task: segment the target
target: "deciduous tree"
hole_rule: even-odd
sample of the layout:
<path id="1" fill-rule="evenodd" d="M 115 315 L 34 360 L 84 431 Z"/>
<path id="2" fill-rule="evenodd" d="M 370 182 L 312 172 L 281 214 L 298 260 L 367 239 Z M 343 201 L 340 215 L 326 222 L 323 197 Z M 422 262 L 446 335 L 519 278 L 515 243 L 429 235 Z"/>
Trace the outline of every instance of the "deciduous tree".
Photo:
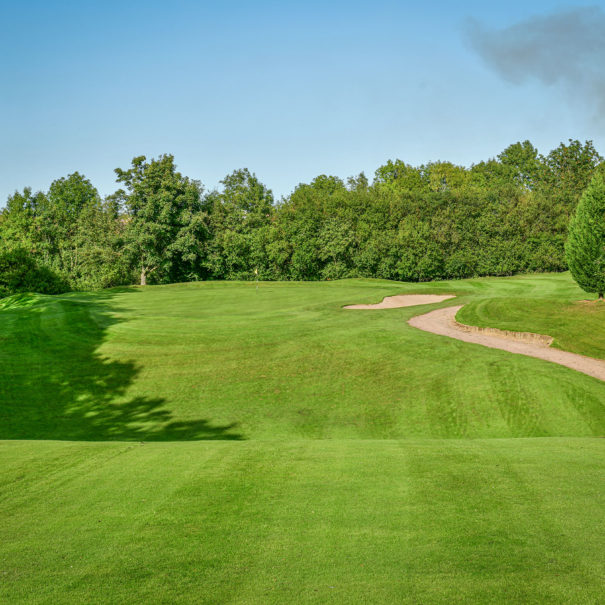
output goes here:
<path id="1" fill-rule="evenodd" d="M 117 192 L 126 210 L 126 219 L 125 249 L 139 271 L 141 285 L 146 285 L 150 274 L 156 282 L 187 280 L 198 275 L 203 253 L 203 243 L 207 237 L 207 214 L 203 211 L 201 183 L 177 173 L 173 155 L 163 155 L 148 162 L 145 156 L 133 158 L 131 168 L 127 170 L 116 168 L 117 180 L 125 185 L 126 190 Z"/>

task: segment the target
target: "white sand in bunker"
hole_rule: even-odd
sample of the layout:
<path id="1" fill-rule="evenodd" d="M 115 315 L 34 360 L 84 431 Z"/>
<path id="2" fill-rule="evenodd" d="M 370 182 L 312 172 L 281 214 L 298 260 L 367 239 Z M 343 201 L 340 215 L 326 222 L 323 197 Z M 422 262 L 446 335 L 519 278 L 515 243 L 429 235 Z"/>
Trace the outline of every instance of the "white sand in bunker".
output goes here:
<path id="1" fill-rule="evenodd" d="M 507 332 L 491 328 L 478 328 L 457 323 L 455 317 L 461 306 L 454 306 L 436 310 L 411 318 L 408 324 L 421 330 L 467 342 L 541 359 L 562 365 L 601 380 L 605 382 L 605 360 L 601 360 L 555 349 L 549 346 L 552 341 L 550 337 L 543 335 Z"/>
<path id="2" fill-rule="evenodd" d="M 362 309 L 366 310 L 375 309 L 389 309 L 414 306 L 441 302 L 456 297 L 453 295 L 426 295 L 416 294 L 414 295 L 398 295 L 386 297 L 382 302 L 374 304 L 358 304 L 345 306 L 344 309 Z"/>

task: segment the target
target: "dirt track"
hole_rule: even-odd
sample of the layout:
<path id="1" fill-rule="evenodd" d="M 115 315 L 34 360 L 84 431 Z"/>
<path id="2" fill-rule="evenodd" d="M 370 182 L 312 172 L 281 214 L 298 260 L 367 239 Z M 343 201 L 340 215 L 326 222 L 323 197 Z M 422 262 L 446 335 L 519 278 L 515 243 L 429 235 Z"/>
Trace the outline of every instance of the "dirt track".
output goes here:
<path id="1" fill-rule="evenodd" d="M 457 323 L 455 317 L 461 306 L 454 306 L 436 310 L 425 314 L 413 317 L 408 321 L 409 325 L 422 330 L 460 340 L 510 352 L 529 356 L 560 364 L 598 379 L 605 382 L 605 361 L 548 347 L 551 340 L 546 336 L 506 332 L 494 329 L 474 328 Z"/>

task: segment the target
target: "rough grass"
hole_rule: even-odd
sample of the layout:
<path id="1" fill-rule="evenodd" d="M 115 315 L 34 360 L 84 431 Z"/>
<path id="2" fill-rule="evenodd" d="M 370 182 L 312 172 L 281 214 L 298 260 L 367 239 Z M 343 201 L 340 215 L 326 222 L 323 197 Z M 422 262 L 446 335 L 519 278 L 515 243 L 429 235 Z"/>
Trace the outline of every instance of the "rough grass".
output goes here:
<path id="1" fill-rule="evenodd" d="M 209 283 L 113 290 L 56 297 L 21 296 L 3 300 L 0 317 L 0 475 L 0 602 L 55 603 L 375 603 L 505 602 L 510 603 L 597 603 L 602 595 L 604 549 L 603 507 L 605 384 L 566 368 L 413 330 L 404 320 L 437 305 L 384 311 L 343 311 L 342 304 L 376 302 L 398 293 L 456 293 L 460 298 L 439 305 L 470 303 L 460 312 L 465 323 L 551 334 L 561 348 L 605 358 L 605 317 L 597 307 L 575 302 L 587 297 L 564 274 L 412 285 L 374 280 L 292 284 Z"/>

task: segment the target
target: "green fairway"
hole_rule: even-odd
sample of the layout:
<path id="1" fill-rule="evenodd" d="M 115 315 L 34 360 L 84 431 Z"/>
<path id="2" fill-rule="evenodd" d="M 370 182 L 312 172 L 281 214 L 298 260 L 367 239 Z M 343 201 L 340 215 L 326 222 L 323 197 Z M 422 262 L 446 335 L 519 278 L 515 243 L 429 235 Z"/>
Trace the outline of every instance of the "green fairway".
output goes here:
<path id="1" fill-rule="evenodd" d="M 598 530 L 605 503 L 602 490 L 603 448 L 597 439 L 554 439 L 544 440 L 411 441 L 373 440 L 157 444 L 5 443 L 2 449 L 2 586 L 0 594 L 8 602 L 91 602 L 384 603 L 519 602 L 595 603 L 602 587 L 603 542 Z"/>
<path id="2" fill-rule="evenodd" d="M 417 284 L 372 280 L 291 283 L 207 282 L 49 296 L 19 295 L 0 302 L 0 603 L 95 603 L 598 603 L 602 595 L 605 553 L 603 504 L 605 409 L 605 383 L 556 364 L 444 338 L 409 327 L 406 319 L 441 306 L 465 304 L 458 319 L 470 324 L 550 334 L 560 348 L 605 359 L 605 306 L 580 301 L 587 298 L 566 273 Z M 386 296 L 405 293 L 454 293 L 457 298 L 435 305 L 375 311 L 342 310 L 345 304 L 378 302 Z"/>

